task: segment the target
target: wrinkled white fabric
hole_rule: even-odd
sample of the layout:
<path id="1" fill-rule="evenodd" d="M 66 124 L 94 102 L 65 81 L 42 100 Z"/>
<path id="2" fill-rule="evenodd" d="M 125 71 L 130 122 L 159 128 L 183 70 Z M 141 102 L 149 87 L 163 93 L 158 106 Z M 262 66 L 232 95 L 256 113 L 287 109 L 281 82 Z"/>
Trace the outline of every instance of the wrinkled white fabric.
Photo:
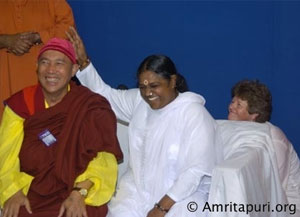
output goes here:
<path id="1" fill-rule="evenodd" d="M 120 179 L 128 169 L 129 156 L 128 145 L 128 123 L 122 122 L 119 119 L 117 122 L 117 135 L 120 146 L 123 153 L 123 160 L 118 166 L 118 174 L 117 185 L 119 185 L 119 181 Z"/>
<path id="2" fill-rule="evenodd" d="M 165 217 L 180 216 L 206 216 L 201 211 L 192 213 L 187 210 L 187 203 L 191 201 L 197 201 L 201 207 L 206 200 L 209 189 L 212 170 L 220 156 L 216 153 L 222 154 L 222 150 L 215 146 L 215 121 L 206 110 L 204 106 L 205 101 L 203 97 L 194 93 L 188 92 L 179 94 L 177 98 L 161 109 L 153 110 L 142 98 L 138 89 L 125 90 L 116 90 L 105 84 L 98 74 L 94 67 L 90 64 L 85 70 L 78 73 L 77 76 L 82 84 L 94 91 L 106 97 L 109 101 L 118 118 L 129 123 L 129 153 L 130 151 L 129 169 L 120 180 L 120 184 L 115 196 L 109 204 L 109 216 L 118 217 L 145 217 L 155 204 L 166 194 L 176 201 L 176 203 Z"/>
<path id="3" fill-rule="evenodd" d="M 288 200 L 290 204 L 296 204 L 297 210 L 297 215 L 293 215 L 296 217 L 300 217 L 300 161 L 298 156 L 293 146 L 282 131 L 276 126 L 268 122 L 267 121 L 270 131 L 271 137 L 276 155 L 277 159 L 279 174 L 282 185 L 286 193 Z"/>
<path id="4" fill-rule="evenodd" d="M 224 145 L 224 161 L 214 169 L 209 199 L 209 204 L 227 204 L 234 203 L 246 205 L 248 204 L 252 205 L 256 204 L 260 205 L 269 204 L 271 211 L 278 204 L 284 205 L 288 203 L 286 195 L 281 183 L 278 168 L 275 145 L 270 133 L 271 125 L 266 123 L 262 124 L 253 122 L 239 121 L 217 120 L 218 125 L 217 129 Z M 288 206 L 286 212 L 272 212 L 266 208 L 263 213 L 262 207 L 259 211 L 253 211 L 248 213 L 244 212 L 210 212 L 209 217 L 238 217 L 242 216 L 261 217 L 287 217 L 295 211 L 295 206 Z M 293 215 L 298 217 L 298 213 Z"/>

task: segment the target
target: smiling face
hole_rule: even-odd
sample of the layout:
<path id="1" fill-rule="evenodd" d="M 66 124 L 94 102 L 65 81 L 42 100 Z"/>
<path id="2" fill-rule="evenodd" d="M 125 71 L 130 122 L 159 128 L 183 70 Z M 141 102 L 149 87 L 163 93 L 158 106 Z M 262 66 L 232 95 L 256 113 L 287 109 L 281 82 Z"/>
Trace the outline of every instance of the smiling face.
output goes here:
<path id="1" fill-rule="evenodd" d="M 139 76 L 139 90 L 140 88 L 141 95 L 145 101 L 149 104 L 152 109 L 158 109 L 162 108 L 168 104 L 175 99 L 178 94 L 176 90 L 175 91 L 176 79 L 176 75 L 172 75 L 170 80 L 166 79 L 152 71 L 143 71 Z"/>
<path id="2" fill-rule="evenodd" d="M 69 58 L 64 54 L 58 51 L 54 50 L 47 50 L 41 55 L 38 61 L 38 68 L 37 72 L 39 81 L 42 87 L 44 95 L 46 99 L 51 98 L 55 98 L 60 101 L 66 94 L 68 90 L 67 88 L 69 83 L 72 76 L 74 76 L 78 68 L 78 64 L 73 64 Z"/>
<path id="3" fill-rule="evenodd" d="M 236 96 L 234 96 L 229 106 L 228 110 L 229 110 L 228 116 L 228 120 L 247 121 L 255 121 L 256 118 L 258 114 L 249 114 L 248 109 L 248 103 L 246 100 L 242 100 L 242 99 Z"/>

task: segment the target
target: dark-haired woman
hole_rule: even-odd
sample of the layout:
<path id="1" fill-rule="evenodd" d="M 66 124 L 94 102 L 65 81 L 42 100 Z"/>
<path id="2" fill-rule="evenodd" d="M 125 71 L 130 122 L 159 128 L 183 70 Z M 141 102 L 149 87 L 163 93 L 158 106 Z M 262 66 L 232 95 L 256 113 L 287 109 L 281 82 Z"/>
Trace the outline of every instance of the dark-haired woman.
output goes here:
<path id="1" fill-rule="evenodd" d="M 202 211 L 190 212 L 187 208 L 188 203 L 192 201 L 197 202 L 189 209 L 196 209 L 197 203 L 199 208 L 203 206 L 207 198 L 210 185 L 211 172 L 217 162 L 215 142 L 215 122 L 204 106 L 205 101 L 203 97 L 191 92 L 184 92 L 186 85 L 178 76 L 174 63 L 168 57 L 161 55 L 153 55 L 146 58 L 140 65 L 137 73 L 138 89 L 122 90 L 116 90 L 104 83 L 91 63 L 82 71 L 78 72 L 77 76 L 82 84 L 107 98 L 118 118 L 129 123 L 129 169 L 121 179 L 116 195 L 110 202 L 108 216 L 123 217 L 197 216 L 206 216 Z M 76 32 L 71 31 L 70 38 L 77 49 L 79 63 L 84 64 L 86 55 L 81 41 Z"/>

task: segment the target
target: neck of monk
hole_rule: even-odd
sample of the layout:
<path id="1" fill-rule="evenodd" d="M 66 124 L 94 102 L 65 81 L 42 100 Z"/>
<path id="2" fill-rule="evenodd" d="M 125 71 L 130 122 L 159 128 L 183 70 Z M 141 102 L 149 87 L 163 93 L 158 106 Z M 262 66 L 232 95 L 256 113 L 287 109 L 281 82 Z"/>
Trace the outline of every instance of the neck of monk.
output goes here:
<path id="1" fill-rule="evenodd" d="M 53 99 L 47 99 L 46 97 L 46 101 L 49 106 L 50 107 L 54 106 L 61 101 L 61 99 L 59 100 L 55 99 L 51 98 Z"/>
<path id="2" fill-rule="evenodd" d="M 67 89 L 66 90 L 58 93 L 51 93 L 51 94 L 44 91 L 42 92 L 44 92 L 44 96 L 46 101 L 49 106 L 50 107 L 54 106 L 60 102 L 67 93 L 68 92 Z"/>

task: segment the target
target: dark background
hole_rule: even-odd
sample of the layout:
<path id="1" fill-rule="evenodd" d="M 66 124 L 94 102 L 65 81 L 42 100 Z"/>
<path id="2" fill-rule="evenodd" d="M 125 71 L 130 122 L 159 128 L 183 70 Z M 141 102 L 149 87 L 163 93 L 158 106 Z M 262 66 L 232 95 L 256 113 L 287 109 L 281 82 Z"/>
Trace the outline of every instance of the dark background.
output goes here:
<path id="1" fill-rule="evenodd" d="M 172 1 L 110 1 L 96 0 L 84 1 L 68 0 L 73 10 L 78 30 L 85 43 L 90 58 L 105 81 L 115 88 L 120 82 L 134 88 L 136 83 L 135 73 L 140 62 L 147 56 L 154 53 L 164 54 L 170 57 L 176 64 L 179 72 L 185 76 L 191 90 L 201 94 L 206 98 L 206 106 L 215 119 L 227 119 L 227 106 L 231 99 L 230 92 L 231 87 L 238 81 L 242 79 L 258 79 L 269 87 L 273 96 L 273 112 L 271 122 L 281 128 L 293 144 L 300 155 L 300 121 L 300 88 L 298 83 L 300 68 L 300 1 Z"/>

